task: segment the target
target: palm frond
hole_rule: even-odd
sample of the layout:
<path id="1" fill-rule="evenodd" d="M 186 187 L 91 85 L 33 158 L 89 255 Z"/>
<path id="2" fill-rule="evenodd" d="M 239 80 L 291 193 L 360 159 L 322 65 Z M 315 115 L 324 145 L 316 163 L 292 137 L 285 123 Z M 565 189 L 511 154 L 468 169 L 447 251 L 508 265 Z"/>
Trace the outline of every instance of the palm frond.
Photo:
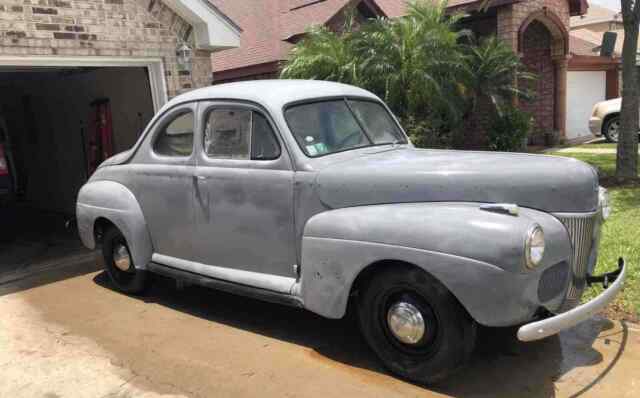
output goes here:
<path id="1" fill-rule="evenodd" d="M 281 72 L 282 78 L 320 79 L 337 81 L 360 86 L 375 93 L 386 101 L 394 112 L 401 117 L 437 115 L 454 124 L 461 120 L 478 102 L 480 98 L 486 98 L 498 111 L 513 98 L 532 98 L 526 84 L 536 77 L 524 71 L 519 59 L 509 46 L 494 37 L 486 38 L 478 42 L 470 31 L 460 27 L 462 15 L 446 13 L 446 0 L 415 0 L 409 2 L 407 16 L 393 20 L 382 18 L 372 19 L 363 24 L 348 16 L 339 34 L 324 27 L 313 27 L 293 49 Z"/>

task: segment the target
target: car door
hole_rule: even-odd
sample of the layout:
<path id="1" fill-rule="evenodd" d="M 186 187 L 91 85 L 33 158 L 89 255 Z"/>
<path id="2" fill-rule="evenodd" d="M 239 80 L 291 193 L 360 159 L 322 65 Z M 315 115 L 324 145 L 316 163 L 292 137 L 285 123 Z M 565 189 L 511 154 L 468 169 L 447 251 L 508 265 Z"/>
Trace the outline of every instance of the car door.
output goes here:
<path id="1" fill-rule="evenodd" d="M 257 107 L 235 103 L 217 103 L 209 102 L 199 104 L 199 116 L 202 141 L 196 144 L 198 150 L 194 207 L 197 220 L 194 253 L 199 263 L 236 270 L 247 271 L 291 278 L 295 276 L 293 266 L 296 261 L 296 247 L 294 243 L 293 200 L 293 173 L 291 163 L 283 142 L 268 114 Z"/>
<path id="2" fill-rule="evenodd" d="M 138 150 L 127 174 L 132 181 L 130 185 L 141 207 L 151 238 L 155 254 L 175 258 L 191 260 L 192 256 L 192 247 L 190 238 L 193 234 L 195 222 L 193 201 L 195 166 L 194 135 L 197 103 L 178 105 L 158 119 L 144 143 Z"/>

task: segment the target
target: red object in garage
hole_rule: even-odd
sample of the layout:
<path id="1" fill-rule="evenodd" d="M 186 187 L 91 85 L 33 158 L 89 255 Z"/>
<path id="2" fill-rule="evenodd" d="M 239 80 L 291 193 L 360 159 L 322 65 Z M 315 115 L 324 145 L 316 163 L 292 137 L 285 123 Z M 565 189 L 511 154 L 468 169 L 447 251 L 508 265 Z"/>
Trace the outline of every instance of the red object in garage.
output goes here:
<path id="1" fill-rule="evenodd" d="M 90 126 L 87 147 L 88 147 L 87 158 L 88 163 L 87 168 L 89 177 L 102 162 L 113 155 L 113 130 L 111 109 L 109 99 L 99 99 L 91 103 L 93 110 L 92 126 Z"/>
<path id="2" fill-rule="evenodd" d="M 10 195 L 12 191 L 12 183 L 11 176 L 9 168 L 10 167 L 9 162 L 8 155 L 5 151 L 4 145 L 0 142 L 0 204 L 6 199 L 7 195 Z"/>
<path id="3" fill-rule="evenodd" d="M 0 176 L 8 176 L 9 174 L 8 163 L 7 159 L 5 155 L 4 148 L 2 144 L 0 144 Z"/>

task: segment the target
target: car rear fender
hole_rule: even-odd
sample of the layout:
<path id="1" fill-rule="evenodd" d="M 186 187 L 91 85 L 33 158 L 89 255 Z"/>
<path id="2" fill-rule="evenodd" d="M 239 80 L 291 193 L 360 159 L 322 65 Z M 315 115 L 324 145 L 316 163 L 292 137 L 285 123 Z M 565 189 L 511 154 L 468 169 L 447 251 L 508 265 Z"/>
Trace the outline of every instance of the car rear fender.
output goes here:
<path id="1" fill-rule="evenodd" d="M 125 237 L 135 265 L 139 269 L 144 269 L 151 260 L 153 248 L 150 236 L 144 216 L 139 204 L 134 195 L 128 188 L 118 182 L 101 180 L 97 181 L 91 181 L 84 185 L 79 192 L 76 210 L 79 234 L 84 245 L 92 250 L 96 247 L 95 236 L 95 224 L 98 219 L 103 218 L 115 225 Z"/>

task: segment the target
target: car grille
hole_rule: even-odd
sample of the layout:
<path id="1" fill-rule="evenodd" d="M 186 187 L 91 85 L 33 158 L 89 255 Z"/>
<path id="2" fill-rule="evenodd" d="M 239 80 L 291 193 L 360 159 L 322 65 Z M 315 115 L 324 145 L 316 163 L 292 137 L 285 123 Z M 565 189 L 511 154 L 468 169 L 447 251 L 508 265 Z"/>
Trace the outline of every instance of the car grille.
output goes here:
<path id="1" fill-rule="evenodd" d="M 600 218 L 599 213 L 590 213 L 586 214 L 564 214 L 556 216 L 564 224 L 569 233 L 573 249 L 573 254 L 571 261 L 572 276 L 567 295 L 564 308 L 571 308 L 578 304 L 586 284 L 586 276 L 588 272 L 589 260 L 592 250 L 597 242 L 596 228 L 598 228 Z"/>
<path id="2" fill-rule="evenodd" d="M 567 262 L 563 261 L 547 269 L 543 272 L 538 285 L 538 295 L 540 302 L 546 302 L 558 296 L 564 290 L 567 285 L 567 279 L 569 275 L 569 268 Z"/>

